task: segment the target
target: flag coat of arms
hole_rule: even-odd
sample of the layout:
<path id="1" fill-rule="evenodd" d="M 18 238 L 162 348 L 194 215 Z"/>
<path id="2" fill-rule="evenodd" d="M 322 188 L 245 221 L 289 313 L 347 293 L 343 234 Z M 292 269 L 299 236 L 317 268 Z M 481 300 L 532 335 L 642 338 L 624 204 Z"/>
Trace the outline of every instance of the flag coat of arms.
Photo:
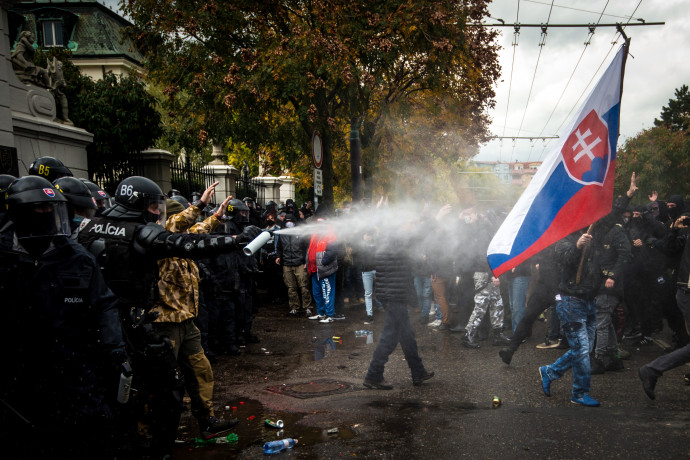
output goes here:
<path id="1" fill-rule="evenodd" d="M 499 276 L 571 233 L 588 225 L 610 213 L 612 207 L 616 148 L 618 134 L 623 73 L 628 42 L 619 51 L 576 115 L 565 129 L 552 150 L 548 153 L 536 174 L 493 238 L 488 248 L 487 258 L 495 277 Z"/>

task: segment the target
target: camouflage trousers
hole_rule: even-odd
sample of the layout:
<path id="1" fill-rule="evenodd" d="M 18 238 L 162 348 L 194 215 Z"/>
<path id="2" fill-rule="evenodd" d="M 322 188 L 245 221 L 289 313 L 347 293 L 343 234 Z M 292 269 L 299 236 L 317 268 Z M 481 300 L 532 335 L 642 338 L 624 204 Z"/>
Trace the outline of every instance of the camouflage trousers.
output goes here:
<path id="1" fill-rule="evenodd" d="M 503 329 L 504 325 L 504 308 L 499 288 L 492 283 L 490 274 L 485 272 L 475 272 L 473 277 L 475 290 L 474 301 L 475 305 L 466 327 L 467 332 L 475 332 L 478 328 L 483 318 L 488 310 L 492 329 Z"/>

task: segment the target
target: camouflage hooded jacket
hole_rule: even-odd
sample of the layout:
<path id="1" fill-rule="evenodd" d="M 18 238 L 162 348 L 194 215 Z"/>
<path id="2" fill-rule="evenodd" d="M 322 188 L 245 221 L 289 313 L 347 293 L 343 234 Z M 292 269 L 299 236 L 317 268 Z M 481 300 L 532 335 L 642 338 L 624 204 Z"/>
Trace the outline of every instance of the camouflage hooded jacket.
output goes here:
<path id="1" fill-rule="evenodd" d="M 159 298 L 154 309 L 159 315 L 155 322 L 168 322 L 179 323 L 197 316 L 198 312 L 199 292 L 199 270 L 194 260 L 174 257 L 160 260 L 158 264 L 160 278 L 158 282 Z M 168 231 L 178 233 L 186 232 L 200 234 L 208 234 L 221 222 L 213 215 L 202 222 L 195 223 L 202 210 L 193 205 L 181 212 L 171 216 L 167 219 L 165 227 Z"/>

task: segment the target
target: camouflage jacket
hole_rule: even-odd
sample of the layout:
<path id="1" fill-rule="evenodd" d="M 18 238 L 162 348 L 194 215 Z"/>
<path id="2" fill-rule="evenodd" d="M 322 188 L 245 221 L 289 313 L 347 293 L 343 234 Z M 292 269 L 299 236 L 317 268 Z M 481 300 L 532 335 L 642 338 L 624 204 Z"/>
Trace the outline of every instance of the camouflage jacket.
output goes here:
<path id="1" fill-rule="evenodd" d="M 160 278 L 158 282 L 159 298 L 154 309 L 159 315 L 155 322 L 170 322 L 179 323 L 197 316 L 198 312 L 200 272 L 195 262 L 190 259 L 174 257 L 160 260 L 158 262 Z M 221 222 L 213 215 L 202 222 L 196 223 L 196 219 L 202 211 L 195 206 L 190 206 L 183 211 L 168 218 L 165 225 L 166 230 L 177 233 L 185 232 L 201 234 L 210 233 Z"/>

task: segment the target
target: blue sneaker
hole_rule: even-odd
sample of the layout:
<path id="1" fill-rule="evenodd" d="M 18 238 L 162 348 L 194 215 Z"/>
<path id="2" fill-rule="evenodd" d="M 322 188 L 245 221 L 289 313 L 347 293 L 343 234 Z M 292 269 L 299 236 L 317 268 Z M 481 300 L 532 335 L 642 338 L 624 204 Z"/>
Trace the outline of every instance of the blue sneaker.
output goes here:
<path id="1" fill-rule="evenodd" d="M 550 390 L 550 385 L 551 381 L 548 376 L 546 370 L 547 372 L 547 366 L 541 366 L 539 369 L 540 374 L 541 378 L 542 387 L 544 394 L 548 397 L 552 396 L 551 395 Z"/>
<path id="2" fill-rule="evenodd" d="M 575 404 L 579 404 L 583 406 L 592 407 L 596 407 L 600 406 L 600 403 L 591 397 L 586 393 L 584 395 L 578 398 L 574 397 L 570 401 Z"/>

